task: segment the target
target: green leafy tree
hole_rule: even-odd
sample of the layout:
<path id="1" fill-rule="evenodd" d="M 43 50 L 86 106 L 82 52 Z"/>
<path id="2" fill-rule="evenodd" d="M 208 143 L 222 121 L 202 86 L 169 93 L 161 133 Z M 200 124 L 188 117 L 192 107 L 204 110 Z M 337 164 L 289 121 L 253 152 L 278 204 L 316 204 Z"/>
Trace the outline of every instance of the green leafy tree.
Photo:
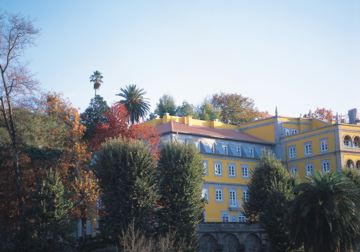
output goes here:
<path id="1" fill-rule="evenodd" d="M 163 146 L 160 152 L 160 158 L 158 162 L 158 179 L 160 198 L 160 203 L 162 207 L 160 211 L 160 230 L 165 233 L 174 232 L 176 244 L 185 243 L 190 247 L 194 247 L 197 225 L 200 221 L 204 206 L 204 203 L 201 197 L 202 185 L 203 168 L 200 154 L 194 146 L 177 143 L 171 143 Z"/>
<path id="2" fill-rule="evenodd" d="M 98 71 L 96 70 L 90 77 L 90 82 L 94 83 L 93 84 L 93 86 L 95 93 L 95 98 L 97 97 L 96 92 L 100 87 L 103 82 L 103 78 L 102 74 Z"/>
<path id="3" fill-rule="evenodd" d="M 169 113 L 170 115 L 174 115 L 176 114 L 176 110 L 177 108 L 173 97 L 165 94 L 160 98 L 154 113 L 162 117 L 166 114 L 164 113 Z"/>
<path id="4" fill-rule="evenodd" d="M 140 119 L 144 118 L 149 111 L 150 109 L 150 105 L 148 101 L 149 100 L 143 97 L 146 93 L 143 89 L 139 89 L 135 84 L 132 84 L 120 89 L 121 92 L 116 95 L 122 97 L 123 99 L 119 101 L 119 103 L 124 104 L 129 114 L 129 119 L 132 124 L 137 123 L 141 120 Z"/>
<path id="5" fill-rule="evenodd" d="M 102 219 L 103 223 L 101 228 L 104 235 L 109 235 L 116 240 L 128 227 L 133 222 L 138 229 L 146 232 L 149 231 L 153 211 L 157 197 L 155 179 L 155 164 L 149 148 L 142 142 L 134 140 L 120 139 L 112 139 L 102 144 L 102 145 L 97 155 L 95 170 L 99 183 L 99 187 L 101 194 L 101 199 L 105 213 Z"/>
<path id="6" fill-rule="evenodd" d="M 199 107 L 197 112 L 198 116 L 201 120 L 212 120 L 219 119 L 220 117 L 220 111 L 213 106 L 210 101 L 205 100 Z"/>
<path id="7" fill-rule="evenodd" d="M 236 125 L 241 123 L 248 122 L 253 120 L 259 116 L 259 111 L 255 107 L 254 102 L 251 98 L 245 97 L 240 94 L 232 93 L 229 94 L 225 93 L 219 93 L 212 96 L 211 102 L 214 107 L 220 111 L 220 120 L 224 122 Z"/>
<path id="8" fill-rule="evenodd" d="M 190 115 L 194 117 L 195 118 L 199 116 L 196 113 L 195 109 L 193 105 L 185 101 L 184 101 L 181 106 L 178 106 L 176 110 L 176 115 L 182 117 L 182 116 L 186 116 Z"/>
<path id="9" fill-rule="evenodd" d="M 290 208 L 290 224 L 291 238 L 296 244 L 304 246 L 305 251 L 316 252 L 352 251 L 355 249 L 360 237 L 360 193 L 359 189 L 351 180 L 339 173 L 334 173 L 324 174 L 316 173 L 309 183 L 302 183 L 295 188 L 296 196 Z"/>
<path id="10" fill-rule="evenodd" d="M 275 156 L 271 153 L 264 153 L 259 162 L 256 166 L 250 182 L 248 186 L 249 194 L 249 201 L 245 205 L 245 214 L 249 221 L 250 222 L 256 222 L 258 221 L 263 224 L 269 237 L 271 251 L 291 251 L 294 247 L 293 243 L 290 240 L 289 232 L 286 220 L 287 216 L 286 213 L 293 196 L 293 190 L 294 182 L 287 170 Z"/>
<path id="11" fill-rule="evenodd" d="M 84 139 L 89 140 L 90 140 L 94 137 L 96 126 L 100 123 L 105 123 L 106 119 L 105 112 L 109 111 L 109 107 L 103 97 L 99 95 L 96 95 L 92 100 L 91 98 L 90 104 L 86 109 L 81 115 L 81 122 L 85 127 L 86 125 L 86 130 L 84 134 Z"/>

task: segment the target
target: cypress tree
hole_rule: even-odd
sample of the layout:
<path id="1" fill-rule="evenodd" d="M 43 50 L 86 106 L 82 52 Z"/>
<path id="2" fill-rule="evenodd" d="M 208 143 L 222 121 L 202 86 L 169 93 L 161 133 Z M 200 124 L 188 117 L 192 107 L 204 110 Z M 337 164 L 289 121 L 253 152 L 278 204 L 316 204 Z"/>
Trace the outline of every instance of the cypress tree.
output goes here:
<path id="1" fill-rule="evenodd" d="M 150 151 L 149 147 L 142 142 L 134 140 L 117 138 L 109 140 L 102 144 L 101 148 L 96 155 L 96 160 L 95 171 L 98 179 L 104 213 L 100 227 L 103 234 L 112 237 L 114 241 L 119 242 L 119 238 L 123 232 L 127 230 L 130 224 L 134 224 L 137 229 L 145 233 L 151 231 L 152 214 L 157 198 L 155 179 L 155 163 Z"/>
<path id="2" fill-rule="evenodd" d="M 193 249 L 195 245 L 195 241 L 197 224 L 200 222 L 204 206 L 204 203 L 201 196 L 203 170 L 201 157 L 197 150 L 194 146 L 177 143 L 170 143 L 163 146 L 160 152 L 160 158 L 158 164 L 158 181 L 160 197 L 161 210 L 159 211 L 160 215 L 159 221 L 161 233 L 174 233 L 175 237 L 175 244 L 179 246 L 185 244 L 188 248 Z"/>
<path id="3" fill-rule="evenodd" d="M 246 216 L 249 222 L 259 222 L 264 225 L 268 235 L 271 248 L 271 251 L 290 251 L 294 248 L 293 244 L 290 240 L 289 232 L 287 224 L 287 214 L 290 203 L 294 196 L 293 192 L 294 184 L 294 180 L 286 169 L 279 160 L 278 161 L 272 153 L 264 153 L 256 167 L 253 173 L 252 178 L 248 186 L 249 194 L 249 200 L 244 207 Z"/>

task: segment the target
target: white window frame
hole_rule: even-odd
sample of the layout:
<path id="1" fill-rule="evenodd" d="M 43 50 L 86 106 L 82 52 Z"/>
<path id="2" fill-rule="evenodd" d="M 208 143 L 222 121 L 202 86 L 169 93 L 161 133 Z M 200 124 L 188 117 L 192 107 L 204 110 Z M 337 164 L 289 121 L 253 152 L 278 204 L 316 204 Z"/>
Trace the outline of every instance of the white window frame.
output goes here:
<path id="1" fill-rule="evenodd" d="M 229 163 L 228 166 L 228 176 L 231 177 L 236 177 L 236 164 L 234 163 Z"/>
<path id="2" fill-rule="evenodd" d="M 321 139 L 320 142 L 320 150 L 323 154 L 323 152 L 327 152 L 328 150 L 328 139 Z"/>
<path id="3" fill-rule="evenodd" d="M 290 136 L 291 134 L 290 130 L 288 128 L 284 128 L 284 135 L 286 136 Z"/>
<path id="4" fill-rule="evenodd" d="M 216 153 L 216 145 L 214 142 L 211 146 L 211 153 Z"/>
<path id="5" fill-rule="evenodd" d="M 224 151 L 224 155 L 228 155 L 228 146 L 226 145 L 222 145 L 223 151 Z"/>
<path id="6" fill-rule="evenodd" d="M 248 202 L 249 200 L 249 194 L 248 190 L 244 190 L 243 193 L 243 200 L 244 202 Z"/>
<path id="7" fill-rule="evenodd" d="M 222 212 L 221 216 L 222 220 L 222 222 L 230 222 L 230 213 L 228 212 Z"/>
<path id="8" fill-rule="evenodd" d="M 219 188 L 215 189 L 215 200 L 218 202 L 222 202 L 223 200 L 223 190 Z"/>
<path id="9" fill-rule="evenodd" d="M 289 146 L 288 150 L 288 154 L 290 159 L 295 159 L 296 157 L 296 146 L 294 145 L 290 145 L 292 146 Z"/>
<path id="10" fill-rule="evenodd" d="M 208 175 L 208 161 L 207 160 L 203 160 L 203 169 L 204 175 Z"/>
<path id="11" fill-rule="evenodd" d="M 323 160 L 322 163 L 322 172 L 325 173 L 329 173 L 331 168 L 330 169 L 330 164 L 329 160 Z"/>
<path id="12" fill-rule="evenodd" d="M 255 157 L 255 151 L 254 147 L 250 147 L 249 154 L 250 157 L 253 158 Z"/>
<path id="13" fill-rule="evenodd" d="M 230 190 L 229 191 L 229 203 L 230 207 L 236 207 L 237 205 L 237 201 L 236 190 L 232 190 L 234 189 Z"/>
<path id="14" fill-rule="evenodd" d="M 241 166 L 242 170 L 242 177 L 245 178 L 249 178 L 249 167 L 247 165 L 243 165 Z"/>
<path id="15" fill-rule="evenodd" d="M 312 155 L 312 142 L 307 142 L 305 143 L 304 144 L 304 154 L 305 156 L 309 156 Z"/>
<path id="16" fill-rule="evenodd" d="M 290 171 L 291 169 L 291 174 L 294 176 L 296 176 L 298 171 L 298 168 L 296 167 L 291 167 Z"/>
<path id="17" fill-rule="evenodd" d="M 244 214 L 241 212 L 240 212 L 238 216 L 240 224 L 241 223 L 245 223 L 246 222 L 246 218 Z"/>
<path id="18" fill-rule="evenodd" d="M 314 168 L 313 164 L 306 164 L 305 169 L 305 175 L 308 176 L 313 176 L 314 174 Z"/>
<path id="19" fill-rule="evenodd" d="M 214 174 L 217 176 L 222 176 L 222 162 L 220 161 L 215 161 L 214 164 Z"/>
<path id="20" fill-rule="evenodd" d="M 209 197 L 208 196 L 208 189 L 207 188 L 203 188 L 202 191 L 202 198 L 208 201 Z"/>
<path id="21" fill-rule="evenodd" d="M 239 144 L 236 148 L 236 152 L 238 156 L 241 156 L 241 147 Z"/>

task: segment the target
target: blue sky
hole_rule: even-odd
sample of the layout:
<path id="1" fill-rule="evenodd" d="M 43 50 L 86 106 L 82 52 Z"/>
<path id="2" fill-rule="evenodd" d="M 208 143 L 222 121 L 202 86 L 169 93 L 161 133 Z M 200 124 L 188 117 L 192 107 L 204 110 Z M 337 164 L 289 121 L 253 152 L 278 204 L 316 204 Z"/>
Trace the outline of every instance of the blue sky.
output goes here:
<path id="1" fill-rule="evenodd" d="M 153 110 L 161 94 L 173 95 L 178 105 L 184 100 L 198 105 L 207 96 L 220 91 L 240 93 L 254 99 L 257 108 L 273 113 L 276 105 L 281 115 L 295 116 L 320 106 L 327 107 L 344 114 L 351 108 L 360 106 L 360 1 L 303 0 L 269 1 L 173 1 L 169 0 L 159 1 L 102 1 L 68 0 L 57 1 L 33 0 L 0 0 L 0 11 L 11 13 L 20 13 L 33 19 L 35 25 L 42 30 L 34 47 L 27 50 L 27 58 L 30 68 L 45 90 L 52 90 L 63 93 L 77 107 L 84 111 L 94 93 L 88 77 L 97 69 L 104 74 L 104 82 L 99 92 L 109 103 L 116 101 L 120 88 L 133 83 L 145 89 Z"/>

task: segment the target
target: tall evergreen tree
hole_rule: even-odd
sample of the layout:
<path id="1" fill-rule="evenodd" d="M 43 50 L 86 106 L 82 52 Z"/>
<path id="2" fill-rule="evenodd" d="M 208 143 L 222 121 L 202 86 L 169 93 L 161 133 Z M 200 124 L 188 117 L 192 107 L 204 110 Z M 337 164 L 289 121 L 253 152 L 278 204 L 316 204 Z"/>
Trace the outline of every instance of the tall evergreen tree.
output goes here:
<path id="1" fill-rule="evenodd" d="M 84 134 L 84 139 L 89 140 L 90 140 L 94 137 L 96 126 L 100 123 L 105 123 L 106 119 L 105 112 L 109 111 L 109 107 L 103 97 L 99 95 L 96 95 L 95 97 L 91 99 L 90 104 L 86 109 L 81 115 L 81 123 L 86 126 L 86 130 Z"/>
<path id="2" fill-rule="evenodd" d="M 293 196 L 293 187 L 294 183 L 288 172 L 279 160 L 278 161 L 272 153 L 264 153 L 254 171 L 250 182 L 248 186 L 249 194 L 249 201 L 245 205 L 245 214 L 249 221 L 250 222 L 256 222 L 258 221 L 263 224 L 269 236 L 271 251 L 291 251 L 294 247 L 290 239 L 286 220 L 287 216 L 286 213 Z"/>
<path id="3" fill-rule="evenodd" d="M 124 104 L 129 114 L 129 119 L 132 124 L 137 123 L 143 118 L 146 116 L 150 109 L 150 105 L 148 99 L 143 96 L 147 93 L 142 89 L 138 88 L 135 84 L 132 84 L 120 89 L 121 92 L 116 95 L 122 97 L 123 99 L 119 101 L 119 103 Z"/>
<path id="4" fill-rule="evenodd" d="M 193 247 L 195 241 L 197 224 L 200 222 L 204 204 L 201 196 L 202 184 L 203 168 L 200 155 L 195 147 L 178 143 L 171 143 L 163 146 L 160 153 L 160 158 L 158 162 L 158 179 L 160 198 L 160 203 L 163 207 L 160 211 L 160 228 L 162 232 L 175 232 L 176 244 L 180 244 L 181 241 L 185 242 L 189 247 Z"/>
<path id="5" fill-rule="evenodd" d="M 103 234 L 112 236 L 116 241 L 119 236 L 132 222 L 139 229 L 146 232 L 149 231 L 152 213 L 157 197 L 155 179 L 155 164 L 149 148 L 144 143 L 134 140 L 117 138 L 109 140 L 102 145 L 97 155 L 95 170 L 99 183 L 101 198 L 105 213 L 104 217 L 102 218 L 103 224 L 101 228 Z"/>
<path id="6" fill-rule="evenodd" d="M 324 174 L 316 173 L 310 183 L 303 183 L 295 188 L 296 196 L 290 208 L 290 225 L 291 237 L 296 244 L 304 246 L 305 251 L 310 252 L 323 252 L 352 251 L 355 249 L 360 237 L 360 189 L 351 180 L 339 173 L 334 173 Z"/>

